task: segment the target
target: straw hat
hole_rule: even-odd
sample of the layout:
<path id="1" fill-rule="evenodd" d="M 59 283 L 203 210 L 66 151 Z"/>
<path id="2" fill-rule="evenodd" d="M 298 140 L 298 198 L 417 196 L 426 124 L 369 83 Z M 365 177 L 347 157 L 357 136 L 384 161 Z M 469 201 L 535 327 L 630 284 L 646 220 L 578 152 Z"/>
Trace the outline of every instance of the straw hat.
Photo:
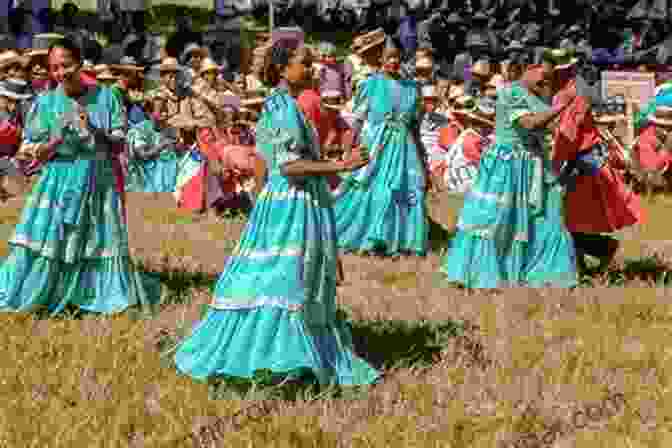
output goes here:
<path id="1" fill-rule="evenodd" d="M 0 54 L 0 70 L 8 67 L 15 64 L 27 65 L 29 60 L 21 55 L 15 50 L 8 50 Z"/>
<path id="2" fill-rule="evenodd" d="M 220 66 L 215 63 L 211 58 L 207 57 L 203 60 L 203 61 L 199 70 L 199 75 L 201 75 L 207 72 L 211 72 L 213 71 L 217 72 L 220 70 Z"/>
<path id="3" fill-rule="evenodd" d="M 491 76 L 493 68 L 489 62 L 483 60 L 479 60 L 472 66 L 471 73 L 478 76 L 485 77 Z"/>
<path id="4" fill-rule="evenodd" d="M 265 57 L 266 54 L 270 47 L 270 45 L 262 45 L 264 46 L 259 46 L 254 49 L 253 52 L 253 56 L 261 57 Z"/>
<path id="5" fill-rule="evenodd" d="M 354 39 L 351 47 L 352 51 L 356 54 L 361 55 L 367 52 L 368 50 L 384 45 L 386 40 L 386 36 L 384 30 L 381 28 L 365 34 Z"/>
<path id="6" fill-rule="evenodd" d="M 438 98 L 438 94 L 434 85 L 426 85 L 422 87 L 422 97 L 425 98 L 435 99 Z"/>
<path id="7" fill-rule="evenodd" d="M 672 127 L 672 107 L 658 106 L 656 109 L 655 114 L 650 119 L 651 122 L 659 126 Z"/>
<path id="8" fill-rule="evenodd" d="M 448 99 L 451 100 L 456 100 L 459 98 L 464 96 L 465 94 L 464 86 L 462 85 L 451 85 L 448 92 Z"/>
<path id="9" fill-rule="evenodd" d="M 94 71 L 96 74 L 96 79 L 102 81 L 115 81 L 120 79 L 119 76 L 113 75 L 112 71 L 108 65 L 104 64 L 94 66 Z"/>
<path id="10" fill-rule="evenodd" d="M 25 55 L 30 58 L 49 55 L 48 54 L 49 49 L 53 43 L 66 37 L 61 34 L 55 33 L 43 33 L 41 34 L 37 34 L 33 36 L 32 47 Z"/>
<path id="11" fill-rule="evenodd" d="M 180 70 L 179 64 L 176 58 L 172 57 L 168 57 L 163 59 L 161 63 L 157 67 L 160 73 L 169 72 L 176 72 Z"/>
<path id="12" fill-rule="evenodd" d="M 192 54 L 196 53 L 200 54 L 203 58 L 208 57 L 209 53 L 207 49 L 195 43 L 190 43 L 184 49 L 180 56 L 184 59 L 188 59 Z"/>
<path id="13" fill-rule="evenodd" d="M 422 57 L 416 61 L 416 69 L 430 69 L 434 67 L 434 63 L 432 59 L 433 58 L 426 57 Z"/>
<path id="14" fill-rule="evenodd" d="M 500 84 L 504 82 L 504 78 L 500 73 L 499 75 L 498 73 L 493 75 L 487 84 L 487 87 L 492 87 L 497 88 Z"/>

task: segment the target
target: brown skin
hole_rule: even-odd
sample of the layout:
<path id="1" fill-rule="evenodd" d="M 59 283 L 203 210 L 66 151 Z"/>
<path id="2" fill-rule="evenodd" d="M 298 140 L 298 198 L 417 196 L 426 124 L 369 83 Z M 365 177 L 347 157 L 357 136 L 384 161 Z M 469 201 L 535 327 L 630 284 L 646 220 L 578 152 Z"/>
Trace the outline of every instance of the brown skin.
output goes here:
<path id="1" fill-rule="evenodd" d="M 324 176 L 342 172 L 353 171 L 364 166 L 369 162 L 368 156 L 361 151 L 356 151 L 359 156 L 343 161 L 336 161 L 320 160 L 316 161 L 308 160 L 299 160 L 288 162 L 283 165 L 281 170 L 284 175 L 290 177 L 300 177 L 314 175 L 319 175 Z M 312 61 L 308 55 L 299 52 L 290 59 L 289 64 L 282 70 L 282 77 L 287 81 L 290 95 L 297 98 L 309 80 L 311 73 L 310 66 L 312 65 Z"/>
<path id="2" fill-rule="evenodd" d="M 560 107 L 543 112 L 528 114 L 520 118 L 519 123 L 524 129 L 534 129 L 546 127 L 568 107 L 576 97 L 575 91 L 574 94 L 566 96 L 561 99 Z M 533 94 L 542 97 L 550 97 L 553 93 L 553 72 L 552 67 L 545 63 L 544 68 L 544 77 L 541 81 L 530 86 L 529 90 Z"/>

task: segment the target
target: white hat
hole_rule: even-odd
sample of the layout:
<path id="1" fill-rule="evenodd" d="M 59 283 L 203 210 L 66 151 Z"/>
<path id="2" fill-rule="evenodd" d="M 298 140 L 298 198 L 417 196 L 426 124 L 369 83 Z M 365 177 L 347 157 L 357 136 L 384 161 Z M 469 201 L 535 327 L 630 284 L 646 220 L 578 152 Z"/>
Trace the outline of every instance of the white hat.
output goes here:
<path id="1" fill-rule="evenodd" d="M 437 98 L 438 96 L 434 85 L 424 85 L 422 88 L 422 97 L 425 98 Z"/>
<path id="2" fill-rule="evenodd" d="M 12 98 L 16 100 L 22 100 L 27 99 L 32 97 L 32 94 L 28 93 L 28 85 L 25 81 L 21 80 L 13 79 L 8 79 L 0 82 L 0 96 Z"/>

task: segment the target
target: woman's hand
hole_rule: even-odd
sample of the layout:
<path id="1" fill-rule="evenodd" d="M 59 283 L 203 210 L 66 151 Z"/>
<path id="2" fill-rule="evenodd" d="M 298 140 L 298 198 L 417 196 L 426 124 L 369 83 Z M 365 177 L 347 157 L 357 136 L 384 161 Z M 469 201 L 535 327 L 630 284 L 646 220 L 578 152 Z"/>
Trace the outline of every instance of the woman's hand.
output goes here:
<path id="1" fill-rule="evenodd" d="M 361 168 L 365 166 L 369 163 L 369 157 L 368 153 L 364 147 L 358 146 L 352 150 L 351 157 L 346 159 L 341 162 L 343 172 L 344 171 L 354 171 Z"/>
<path id="2" fill-rule="evenodd" d="M 577 97 L 575 89 L 567 89 L 557 95 L 556 103 L 556 107 L 560 109 L 564 109 Z"/>

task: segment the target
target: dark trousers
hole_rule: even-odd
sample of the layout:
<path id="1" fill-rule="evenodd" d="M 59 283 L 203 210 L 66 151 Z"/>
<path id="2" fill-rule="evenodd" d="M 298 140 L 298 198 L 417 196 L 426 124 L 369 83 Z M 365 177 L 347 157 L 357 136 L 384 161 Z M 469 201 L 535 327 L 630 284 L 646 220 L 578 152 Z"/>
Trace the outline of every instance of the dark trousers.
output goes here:
<path id="1" fill-rule="evenodd" d="M 617 239 L 607 235 L 595 234 L 590 234 L 575 232 L 572 235 L 577 253 L 578 256 L 587 255 L 597 258 L 601 258 L 609 256 L 615 240 Z"/>

